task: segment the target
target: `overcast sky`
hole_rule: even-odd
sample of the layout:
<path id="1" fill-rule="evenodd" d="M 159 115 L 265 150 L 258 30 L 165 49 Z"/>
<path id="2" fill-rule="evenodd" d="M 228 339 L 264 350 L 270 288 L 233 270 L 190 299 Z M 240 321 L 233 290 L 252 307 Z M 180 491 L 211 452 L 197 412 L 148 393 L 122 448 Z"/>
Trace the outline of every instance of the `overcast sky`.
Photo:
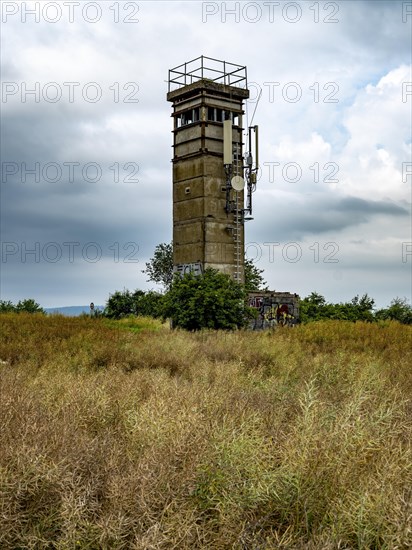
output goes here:
<path id="1" fill-rule="evenodd" d="M 331 301 L 345 301 L 367 292 L 383 308 L 396 296 L 411 298 L 412 232 L 411 225 L 412 3 L 391 1 L 280 2 L 84 2 L 2 2 L 1 202 L 1 299 L 15 301 L 31 297 L 46 307 L 104 303 L 115 289 L 156 288 L 141 271 L 158 243 L 172 240 L 171 105 L 166 101 L 168 69 L 202 55 L 247 66 L 250 96 L 247 106 L 248 121 L 259 125 L 261 174 L 254 198 L 253 218 L 246 226 L 247 256 L 263 269 L 270 289 L 307 295 L 315 290 Z"/>

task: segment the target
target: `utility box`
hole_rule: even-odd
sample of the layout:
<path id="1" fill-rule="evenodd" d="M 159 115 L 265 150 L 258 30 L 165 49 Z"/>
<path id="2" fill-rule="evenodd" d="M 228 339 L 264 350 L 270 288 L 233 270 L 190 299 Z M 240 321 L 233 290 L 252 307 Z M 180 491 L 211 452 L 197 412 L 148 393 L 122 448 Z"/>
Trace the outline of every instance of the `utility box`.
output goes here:
<path id="1" fill-rule="evenodd" d="M 245 193 L 243 180 L 245 168 L 243 162 L 244 102 L 249 96 L 246 67 L 202 56 L 169 71 L 167 100 L 172 103 L 173 131 L 173 250 L 174 270 L 181 273 L 188 271 L 202 272 L 208 266 L 230 275 L 237 282 L 244 283 L 244 247 Z"/>

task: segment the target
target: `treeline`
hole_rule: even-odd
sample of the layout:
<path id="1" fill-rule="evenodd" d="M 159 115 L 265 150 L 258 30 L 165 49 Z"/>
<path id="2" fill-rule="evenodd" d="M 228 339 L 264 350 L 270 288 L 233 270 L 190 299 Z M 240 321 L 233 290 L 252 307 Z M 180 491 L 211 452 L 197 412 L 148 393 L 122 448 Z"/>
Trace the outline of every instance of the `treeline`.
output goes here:
<path id="1" fill-rule="evenodd" d="M 231 317 L 233 323 L 233 311 L 238 317 L 251 312 L 239 309 L 238 301 L 241 296 L 232 285 L 219 288 L 211 282 L 213 278 L 210 273 L 208 279 L 202 282 L 198 277 L 181 281 L 178 287 L 164 294 L 157 293 L 152 291 L 146 292 L 139 290 L 132 292 L 127 290 L 117 291 L 108 299 L 104 315 L 111 318 L 118 319 L 132 315 L 152 316 L 158 318 L 163 318 L 169 315 L 176 318 L 177 324 L 186 328 L 203 328 L 200 325 L 218 328 L 229 328 L 225 326 L 216 326 L 220 323 L 211 319 L 207 320 L 207 309 L 211 316 L 220 317 L 222 323 L 226 324 L 226 318 Z M 334 303 L 327 302 L 323 296 L 316 292 L 300 300 L 300 322 L 305 323 L 330 319 L 334 320 L 363 321 L 373 322 L 387 320 L 395 320 L 404 324 L 412 324 L 412 306 L 404 299 L 398 297 L 393 299 L 388 307 L 381 309 L 374 309 L 375 303 L 374 299 L 365 294 L 361 298 L 357 295 L 348 302 Z"/>
<path id="2" fill-rule="evenodd" d="M 367 321 L 372 322 L 386 320 L 395 320 L 405 324 L 412 324 L 412 306 L 408 303 L 406 299 L 397 298 L 393 299 L 388 307 L 382 309 L 374 310 L 375 300 L 366 294 L 361 297 L 355 296 L 351 301 L 342 303 L 328 303 L 323 296 L 313 291 L 310 295 L 300 301 L 300 321 L 306 323 L 306 322 L 330 319 L 338 320 L 361 321 Z"/>
<path id="3" fill-rule="evenodd" d="M 106 303 L 106 307 L 102 313 L 106 317 L 114 319 L 119 319 L 130 316 L 150 316 L 156 318 L 162 317 L 163 307 L 164 295 L 154 291 L 149 291 L 145 292 L 141 290 L 130 291 L 126 289 L 122 291 L 116 291 L 110 295 Z"/>
<path id="4" fill-rule="evenodd" d="M 14 304 L 10 301 L 0 300 L 0 313 L 18 313 L 22 312 L 29 313 L 40 313 L 45 314 L 45 310 L 33 299 L 29 299 L 21 300 L 16 304 Z"/>
<path id="5" fill-rule="evenodd" d="M 233 329 L 245 327 L 251 319 L 258 314 L 257 310 L 247 306 L 248 289 L 232 280 L 230 277 L 212 269 L 207 269 L 201 276 L 187 274 L 183 277 L 176 277 L 165 293 L 139 290 L 130 291 L 126 289 L 122 291 L 116 291 L 109 296 L 104 309 L 91 312 L 94 317 L 105 317 L 111 319 L 120 319 L 132 316 L 144 316 L 171 320 L 174 326 L 189 330 L 198 330 L 203 328 L 218 329 Z M 313 291 L 310 295 L 300 300 L 300 322 L 305 323 L 330 319 L 337 320 L 374 322 L 388 320 L 394 320 L 404 324 L 412 325 L 412 307 L 405 298 L 394 298 L 388 307 L 376 310 L 374 299 L 365 294 L 361 297 L 357 295 L 348 302 L 330 303 L 319 293 Z M 33 299 L 26 299 L 14 304 L 9 301 L 0 301 L 0 313 L 16 312 L 45 313 L 44 309 Z"/>
<path id="6" fill-rule="evenodd" d="M 150 291 L 145 293 L 139 289 L 133 292 L 127 290 L 117 291 L 109 297 L 104 313 L 108 317 L 118 319 L 131 315 L 146 315 L 171 320 L 173 326 L 189 330 L 198 330 L 203 328 L 216 329 L 233 329 L 245 327 L 253 312 L 247 305 L 247 292 L 244 286 L 235 282 L 228 276 L 214 269 L 208 268 L 200 276 L 189 272 L 182 277 L 176 276 L 167 291 L 163 294 Z"/>

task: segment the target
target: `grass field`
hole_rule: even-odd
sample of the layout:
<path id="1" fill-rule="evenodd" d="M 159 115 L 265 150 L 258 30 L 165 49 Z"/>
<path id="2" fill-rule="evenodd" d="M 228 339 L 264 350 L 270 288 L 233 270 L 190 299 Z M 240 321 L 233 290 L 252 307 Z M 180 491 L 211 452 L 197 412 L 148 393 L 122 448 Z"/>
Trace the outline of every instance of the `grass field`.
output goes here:
<path id="1" fill-rule="evenodd" d="M 19 314 L 0 315 L 0 549 L 10 549 L 281 549 L 412 549 L 412 328 L 393 322 L 380 323 L 320 322 L 274 332 L 192 333 L 173 331 L 150 319 L 109 323 L 103 319 L 51 317 Z"/>

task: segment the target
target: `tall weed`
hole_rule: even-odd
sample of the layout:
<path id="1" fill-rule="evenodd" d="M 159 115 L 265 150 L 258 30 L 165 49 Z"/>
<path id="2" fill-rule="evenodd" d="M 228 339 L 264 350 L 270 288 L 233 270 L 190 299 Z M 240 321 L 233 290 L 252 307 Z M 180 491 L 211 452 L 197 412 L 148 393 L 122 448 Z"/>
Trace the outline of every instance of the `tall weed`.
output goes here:
<path id="1" fill-rule="evenodd" d="M 240 549 L 400 549 L 412 547 L 412 328 L 395 322 L 377 323 L 321 322 L 275 332 L 255 333 L 244 331 L 187 333 L 140 321 L 108 325 L 104 320 L 5 314 L 0 316 L 0 506 L 0 547 L 43 549 L 183 549 L 187 548 Z"/>

